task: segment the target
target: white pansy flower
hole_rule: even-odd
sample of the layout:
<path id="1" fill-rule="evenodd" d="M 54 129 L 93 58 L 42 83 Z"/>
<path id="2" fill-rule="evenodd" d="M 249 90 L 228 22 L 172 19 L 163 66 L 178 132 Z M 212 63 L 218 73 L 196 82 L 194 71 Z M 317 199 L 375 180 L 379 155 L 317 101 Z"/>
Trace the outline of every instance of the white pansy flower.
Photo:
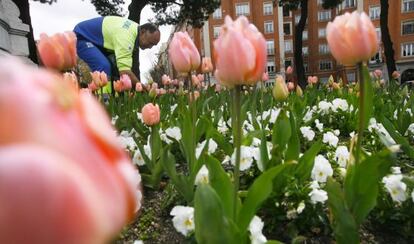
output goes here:
<path id="1" fill-rule="evenodd" d="M 207 150 L 209 154 L 213 154 L 216 150 L 218 145 L 217 144 L 213 139 L 209 139 L 209 142 Z M 196 158 L 198 159 L 200 156 L 206 144 L 207 140 L 205 140 L 197 145 L 196 150 Z"/>
<path id="2" fill-rule="evenodd" d="M 313 114 L 313 110 L 308 110 L 305 115 L 303 119 L 303 120 L 305 123 L 309 122 L 312 118 Z"/>
<path id="3" fill-rule="evenodd" d="M 145 243 L 141 240 L 136 240 L 132 243 L 135 244 L 143 244 Z"/>
<path id="4" fill-rule="evenodd" d="M 340 167 L 345 168 L 349 159 L 350 154 L 347 148 L 348 147 L 342 146 L 338 146 L 335 152 L 335 159 L 338 163 Z"/>
<path id="5" fill-rule="evenodd" d="M 323 136 L 323 143 L 327 144 L 331 146 L 336 147 L 339 140 L 339 138 L 333 134 L 333 133 L 329 131 L 329 132 L 324 133 Z"/>
<path id="6" fill-rule="evenodd" d="M 139 121 L 143 122 L 142 117 L 142 113 L 138 112 L 136 113 L 137 115 L 137 117 Z"/>
<path id="7" fill-rule="evenodd" d="M 243 171 L 249 169 L 251 166 L 253 161 L 254 149 L 253 147 L 243 146 L 241 146 L 240 155 L 240 170 Z M 235 149 L 231 157 L 231 163 L 234 167 L 235 166 L 236 160 L 236 151 Z"/>
<path id="8" fill-rule="evenodd" d="M 337 110 L 347 111 L 349 106 L 348 105 L 347 101 L 344 99 L 337 98 L 332 101 L 332 110 L 335 112 L 339 111 Z"/>
<path id="9" fill-rule="evenodd" d="M 137 149 L 134 154 L 133 159 L 133 163 L 139 166 L 141 166 L 145 165 L 145 162 L 141 153 L 139 149 Z"/>
<path id="10" fill-rule="evenodd" d="M 321 155 L 318 155 L 315 157 L 314 164 L 311 174 L 312 179 L 322 183 L 324 183 L 327 181 L 327 177 L 333 175 L 333 170 L 329 162 L 325 157 Z"/>
<path id="11" fill-rule="evenodd" d="M 180 141 L 182 137 L 181 131 L 179 127 L 170 127 L 172 128 L 167 128 L 165 132 L 166 135 L 170 137 L 175 139 L 176 141 Z"/>
<path id="12" fill-rule="evenodd" d="M 280 112 L 280 109 L 272 109 L 270 113 L 270 118 L 269 123 L 275 123 L 277 119 Z"/>
<path id="13" fill-rule="evenodd" d="M 349 108 L 349 112 L 350 112 L 354 111 L 354 106 L 351 104 Z"/>
<path id="14" fill-rule="evenodd" d="M 327 192 L 323 190 L 314 188 L 309 194 L 312 203 L 315 204 L 318 202 L 324 203 L 328 198 Z"/>
<path id="15" fill-rule="evenodd" d="M 259 138 L 253 137 L 252 141 L 251 146 L 256 147 L 260 147 L 261 143 L 261 140 Z"/>
<path id="16" fill-rule="evenodd" d="M 152 159 L 152 154 L 151 145 L 150 147 L 149 143 L 146 145 L 144 145 L 144 151 L 145 153 L 149 159 Z"/>
<path id="17" fill-rule="evenodd" d="M 414 123 L 413 123 L 408 126 L 410 127 L 408 127 L 406 132 L 405 135 L 408 135 L 409 132 L 410 134 L 414 135 Z"/>
<path id="18" fill-rule="evenodd" d="M 312 141 L 313 140 L 315 136 L 315 132 L 310 128 L 312 127 L 307 126 L 303 126 L 305 127 L 301 127 L 300 130 L 304 138 L 305 138 L 309 141 Z"/>
<path id="19" fill-rule="evenodd" d="M 220 133 L 226 133 L 228 130 L 228 128 L 226 124 L 223 120 L 224 119 L 220 119 L 218 123 L 218 124 L 217 128 Z"/>
<path id="20" fill-rule="evenodd" d="M 320 123 L 318 119 L 317 119 L 313 122 L 315 122 L 315 125 L 317 129 L 321 132 L 323 131 L 323 123 Z"/>
<path id="21" fill-rule="evenodd" d="M 401 203 L 406 200 L 406 185 L 402 180 L 403 176 L 400 174 L 396 175 L 391 175 L 384 177 L 383 176 L 382 182 L 384 183 L 385 187 L 390 194 L 392 198 L 395 202 Z"/>
<path id="22" fill-rule="evenodd" d="M 333 133 L 337 136 L 341 135 L 340 134 L 340 130 L 336 129 L 336 131 L 335 129 Z"/>
<path id="23" fill-rule="evenodd" d="M 398 118 L 398 112 L 396 109 L 393 114 L 393 118 L 397 120 Z"/>
<path id="24" fill-rule="evenodd" d="M 320 113 L 323 115 L 328 114 L 330 109 L 332 108 L 332 104 L 331 103 L 324 100 L 325 101 L 320 101 L 318 104 L 318 108 Z"/>
<path id="25" fill-rule="evenodd" d="M 231 160 L 230 156 L 226 155 L 222 162 L 222 164 L 226 164 L 230 162 Z"/>
<path id="26" fill-rule="evenodd" d="M 414 203 L 414 191 L 413 189 L 411 196 L 411 197 Z"/>
<path id="27" fill-rule="evenodd" d="M 318 181 L 315 180 L 311 182 L 310 187 L 312 189 L 319 189 L 320 187 Z"/>
<path id="28" fill-rule="evenodd" d="M 346 168 L 339 167 L 338 169 L 339 173 L 342 178 L 345 178 L 347 172 Z"/>
<path id="29" fill-rule="evenodd" d="M 170 107 L 172 113 L 173 112 L 174 112 L 178 105 L 179 104 L 175 104 Z"/>
<path id="30" fill-rule="evenodd" d="M 174 226 L 176 230 L 185 236 L 187 236 L 189 232 L 193 231 L 195 227 L 194 220 L 194 208 L 192 207 L 180 206 L 175 206 L 171 211 L 169 215 L 174 216 L 172 221 Z"/>
<path id="31" fill-rule="evenodd" d="M 286 214 L 287 219 L 293 219 L 297 218 L 297 214 L 296 209 L 289 209 Z"/>
<path id="32" fill-rule="evenodd" d="M 263 244 L 267 242 L 267 238 L 262 234 L 262 230 L 264 226 L 264 222 L 258 216 L 254 216 L 251 221 L 249 225 L 249 229 L 251 242 L 253 244 Z"/>
<path id="33" fill-rule="evenodd" d="M 122 131 L 118 137 L 121 144 L 123 148 L 127 150 L 132 151 L 136 150 L 137 146 L 137 145 L 133 137 L 131 137 L 129 132 L 127 131 Z"/>
<path id="34" fill-rule="evenodd" d="M 115 125 L 117 120 L 118 120 L 119 116 L 118 115 L 114 115 L 116 116 L 112 117 L 111 122 L 112 125 Z"/>
<path id="35" fill-rule="evenodd" d="M 391 167 L 392 174 L 401 174 L 401 168 L 399 167 Z"/>
<path id="36" fill-rule="evenodd" d="M 353 132 L 349 133 L 349 135 L 351 138 L 352 139 L 355 135 L 355 131 L 351 131 Z"/>
<path id="37" fill-rule="evenodd" d="M 195 179 L 195 185 L 204 184 L 208 184 L 209 182 L 209 172 L 206 166 L 204 165 L 203 165 L 198 172 Z"/>
<path id="38" fill-rule="evenodd" d="M 410 108 L 407 108 L 406 111 L 412 118 L 413 116 L 413 114 Z"/>
<path id="39" fill-rule="evenodd" d="M 303 200 L 302 202 L 300 202 L 296 210 L 298 214 L 301 214 L 305 208 L 306 206 Z"/>

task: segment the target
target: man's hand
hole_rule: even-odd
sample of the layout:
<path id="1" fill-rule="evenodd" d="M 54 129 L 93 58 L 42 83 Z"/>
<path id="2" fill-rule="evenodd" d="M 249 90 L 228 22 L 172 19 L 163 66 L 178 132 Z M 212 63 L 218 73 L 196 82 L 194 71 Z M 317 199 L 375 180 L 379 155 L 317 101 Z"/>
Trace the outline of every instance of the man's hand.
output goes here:
<path id="1" fill-rule="evenodd" d="M 124 74 L 126 74 L 130 77 L 132 84 L 132 88 L 135 89 L 135 85 L 140 82 L 136 75 L 130 70 L 121 70 L 123 71 L 119 71 L 120 76 Z"/>

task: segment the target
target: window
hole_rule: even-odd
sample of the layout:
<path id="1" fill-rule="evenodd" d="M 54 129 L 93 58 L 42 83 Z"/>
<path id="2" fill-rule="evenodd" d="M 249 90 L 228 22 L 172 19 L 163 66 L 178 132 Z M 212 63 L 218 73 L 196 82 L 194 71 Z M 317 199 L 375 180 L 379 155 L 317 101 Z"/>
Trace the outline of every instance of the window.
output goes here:
<path id="1" fill-rule="evenodd" d="M 346 74 L 347 78 L 347 81 L 350 82 L 354 82 L 357 80 L 355 78 L 356 76 L 354 72 L 351 72 Z"/>
<path id="2" fill-rule="evenodd" d="M 372 64 L 378 64 L 382 62 L 382 58 L 380 54 L 381 52 L 381 47 L 378 52 L 372 57 L 370 58 L 369 63 Z"/>
<path id="3" fill-rule="evenodd" d="M 330 52 L 329 47 L 327 44 L 319 44 L 319 53 L 322 54 L 326 54 Z"/>
<path id="4" fill-rule="evenodd" d="M 343 8 L 352 8 L 356 6 L 356 0 L 344 0 L 342 4 L 343 6 Z"/>
<path id="5" fill-rule="evenodd" d="M 272 15 L 273 13 L 273 6 L 272 2 L 264 2 L 263 5 L 263 14 L 266 15 Z"/>
<path id="6" fill-rule="evenodd" d="M 221 28 L 221 26 L 214 26 L 213 29 L 213 35 L 214 39 L 218 38 Z"/>
<path id="7" fill-rule="evenodd" d="M 291 32 L 291 23 L 284 23 L 283 26 L 284 33 L 285 35 L 289 35 L 293 34 Z"/>
<path id="8" fill-rule="evenodd" d="M 304 30 L 302 34 L 302 39 L 304 40 L 308 40 L 308 31 L 306 30 Z"/>
<path id="9" fill-rule="evenodd" d="M 220 6 L 219 8 L 214 11 L 213 14 L 213 19 L 221 19 L 222 17 L 222 11 Z"/>
<path id="10" fill-rule="evenodd" d="M 330 60 L 321 60 L 319 63 L 319 67 L 321 71 L 330 70 L 332 69 L 332 61 Z"/>
<path id="11" fill-rule="evenodd" d="M 326 36 L 326 28 L 319 28 L 318 31 L 318 37 L 321 38 L 325 38 Z"/>
<path id="12" fill-rule="evenodd" d="M 273 21 L 265 21 L 264 26 L 264 32 L 267 33 L 273 33 L 274 29 L 273 28 Z"/>
<path id="13" fill-rule="evenodd" d="M 267 40 L 266 43 L 267 51 L 267 55 L 274 55 L 274 40 Z"/>
<path id="14" fill-rule="evenodd" d="M 309 49 L 306 45 L 306 47 L 302 47 L 302 52 L 304 56 L 307 56 L 309 53 Z"/>
<path id="15" fill-rule="evenodd" d="M 318 14 L 318 21 L 327 21 L 331 19 L 331 11 L 329 10 L 325 10 L 327 11 L 319 11 Z"/>
<path id="16" fill-rule="evenodd" d="M 286 59 L 284 63 L 285 63 L 285 69 L 290 66 L 292 66 L 292 62 L 293 63 L 291 59 Z"/>
<path id="17" fill-rule="evenodd" d="M 414 0 L 403 0 L 402 5 L 402 12 L 409 12 L 414 11 Z"/>
<path id="18" fill-rule="evenodd" d="M 320 5 L 324 4 L 323 3 L 323 0 L 317 0 L 317 4 Z"/>
<path id="19" fill-rule="evenodd" d="M 305 63 L 303 64 L 304 66 L 305 73 L 308 73 L 309 72 L 309 68 L 308 63 Z"/>
<path id="20" fill-rule="evenodd" d="M 369 16 L 371 19 L 372 20 L 379 19 L 380 17 L 380 6 L 370 6 L 369 9 Z"/>
<path id="21" fill-rule="evenodd" d="M 291 16 L 291 12 L 287 9 L 289 8 L 283 7 L 283 17 L 290 17 Z"/>
<path id="22" fill-rule="evenodd" d="M 329 78 L 330 77 L 320 77 L 319 80 L 320 83 L 325 84 L 328 82 Z"/>
<path id="23" fill-rule="evenodd" d="M 268 60 L 267 63 L 267 72 L 270 73 L 275 73 L 275 61 L 273 60 Z"/>
<path id="24" fill-rule="evenodd" d="M 414 21 L 407 21 L 402 23 L 402 33 L 403 35 L 414 34 Z"/>
<path id="25" fill-rule="evenodd" d="M 244 15 L 246 16 L 250 15 L 250 10 L 249 3 L 237 3 L 236 6 L 236 16 Z"/>
<path id="26" fill-rule="evenodd" d="M 292 42 L 292 40 L 285 40 L 284 43 L 285 48 L 285 52 L 292 52 L 293 50 L 292 45 L 293 47 Z"/>
<path id="27" fill-rule="evenodd" d="M 404 43 L 402 44 L 401 45 L 401 56 L 404 57 L 410 57 L 414 56 L 414 43 Z"/>
<path id="28" fill-rule="evenodd" d="M 380 27 L 377 27 L 376 30 L 377 38 L 380 43 L 381 41 L 381 37 L 382 39 L 381 35 L 381 31 Z"/>
<path id="29" fill-rule="evenodd" d="M 297 25 L 299 23 L 301 16 L 302 15 L 296 15 L 295 18 L 295 24 Z"/>

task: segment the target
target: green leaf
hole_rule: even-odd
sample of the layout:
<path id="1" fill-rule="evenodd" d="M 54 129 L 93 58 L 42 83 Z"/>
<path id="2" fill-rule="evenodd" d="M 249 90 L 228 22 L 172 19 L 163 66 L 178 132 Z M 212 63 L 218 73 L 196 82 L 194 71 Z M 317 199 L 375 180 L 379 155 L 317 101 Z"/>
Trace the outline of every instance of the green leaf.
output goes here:
<path id="1" fill-rule="evenodd" d="M 291 128 L 291 136 L 289 141 L 288 146 L 286 153 L 285 161 L 298 160 L 300 151 L 300 146 L 298 133 L 296 123 L 295 117 L 293 113 L 294 112 L 290 112 L 290 118 L 289 116 Z"/>
<path id="2" fill-rule="evenodd" d="M 232 243 L 237 243 L 235 236 L 232 232 L 230 221 L 226 219 L 223 209 L 223 205 L 219 197 L 212 187 L 203 183 L 202 185 L 198 186 L 195 195 L 195 214 L 194 218 L 195 222 L 195 234 L 197 242 L 201 244 Z"/>
<path id="3" fill-rule="evenodd" d="M 359 163 L 361 164 L 350 166 L 354 168 L 347 174 L 344 185 L 345 191 L 346 192 L 345 197 L 347 203 L 355 219 L 356 224 L 359 226 L 370 212 L 376 205 L 381 179 L 388 173 L 392 163 L 391 151 L 385 150 L 367 158 L 363 162 Z"/>
<path id="4" fill-rule="evenodd" d="M 274 240 L 270 240 L 265 243 L 267 244 L 283 244 L 283 242 L 278 241 Z"/>
<path id="5" fill-rule="evenodd" d="M 233 219 L 233 206 L 234 198 L 233 200 L 234 192 L 234 187 L 229 176 L 227 175 L 219 161 L 215 158 L 211 156 L 207 155 L 205 158 L 207 167 L 209 171 L 209 178 L 211 186 L 213 187 L 220 198 L 223 204 L 224 213 L 229 219 Z"/>
<path id="6" fill-rule="evenodd" d="M 277 144 L 277 150 L 279 151 L 279 155 L 283 155 L 282 154 L 291 136 L 291 126 L 289 120 L 289 119 L 284 111 L 281 111 L 273 127 L 272 141 L 275 147 Z"/>
<path id="7" fill-rule="evenodd" d="M 266 134 L 265 130 L 262 130 L 261 133 L 261 137 L 260 154 L 260 158 L 261 162 L 258 163 L 262 166 L 258 168 L 263 171 L 267 169 L 268 168 L 269 160 L 269 155 L 267 145 L 267 141 Z"/>
<path id="8" fill-rule="evenodd" d="M 336 182 L 330 177 L 327 182 L 326 189 L 328 196 L 328 206 L 334 217 L 332 225 L 333 224 L 336 241 L 340 244 L 350 244 L 359 243 L 359 237 L 358 228 L 352 215 L 346 204 L 345 198 L 340 186 L 340 184 Z"/>
<path id="9" fill-rule="evenodd" d="M 150 147 L 151 145 L 151 159 L 154 164 L 157 160 L 160 154 L 160 149 L 161 151 L 162 144 L 159 132 L 159 127 L 158 125 L 151 127 Z"/>
<path id="10" fill-rule="evenodd" d="M 259 207 L 268 197 L 271 193 L 273 189 L 273 179 L 277 176 L 282 172 L 288 167 L 292 165 L 287 163 L 280 165 L 276 166 L 268 170 L 263 173 L 257 178 L 249 189 L 246 198 L 243 203 L 239 213 L 237 217 L 237 224 L 239 228 L 242 232 L 247 231 L 250 222 L 254 216 Z M 275 189 L 276 191 L 281 189 Z"/>
<path id="11" fill-rule="evenodd" d="M 317 141 L 319 142 L 314 143 L 311 148 L 306 151 L 299 160 L 299 161 L 296 172 L 300 181 L 300 182 L 304 182 L 310 178 L 312 169 L 314 164 L 314 159 L 321 149 L 322 145 L 322 141 Z"/>
<path id="12" fill-rule="evenodd" d="M 381 115 L 380 120 L 384 127 L 388 132 L 393 139 L 394 139 L 396 143 L 401 145 L 401 149 L 412 159 L 414 159 L 414 150 L 409 143 L 407 139 L 398 133 L 395 128 L 389 120 L 383 116 L 382 117 Z"/>

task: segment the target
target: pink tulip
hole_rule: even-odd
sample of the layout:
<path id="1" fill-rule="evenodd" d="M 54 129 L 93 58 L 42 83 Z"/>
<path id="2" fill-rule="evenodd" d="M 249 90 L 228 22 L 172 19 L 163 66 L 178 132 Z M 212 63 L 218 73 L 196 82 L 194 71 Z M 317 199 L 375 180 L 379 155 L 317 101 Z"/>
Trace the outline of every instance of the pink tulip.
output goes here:
<path id="1" fill-rule="evenodd" d="M 73 85 L 76 89 L 79 89 L 79 86 L 77 76 L 76 77 L 75 73 L 71 72 L 65 72 L 63 75 L 63 80 L 68 83 Z"/>
<path id="2" fill-rule="evenodd" d="M 192 85 L 195 86 L 199 86 L 200 84 L 200 82 L 197 76 L 196 75 L 192 75 L 191 79 L 192 77 Z"/>
<path id="3" fill-rule="evenodd" d="M 129 76 L 130 75 L 124 74 L 122 76 L 121 74 L 120 80 L 122 84 L 123 90 L 130 90 L 132 87 L 132 82 Z"/>
<path id="4" fill-rule="evenodd" d="M 215 92 L 220 92 L 221 90 L 221 86 L 218 82 L 216 85 L 215 83 Z"/>
<path id="5" fill-rule="evenodd" d="M 0 121 L 0 243 L 24 243 L 28 241 L 32 243 L 109 243 L 140 207 L 141 193 L 138 188 L 140 177 L 132 165 L 129 158 L 120 145 L 105 111 L 93 97 L 83 92 L 79 93 L 74 87 L 62 81 L 59 77 L 44 70 L 26 66 L 16 59 L 4 58 L 0 60 L 0 114 L 7 114 Z"/>
<path id="6" fill-rule="evenodd" d="M 46 67 L 60 71 L 66 70 L 70 69 L 75 66 L 77 62 L 76 49 L 76 35 L 72 32 L 67 32 L 63 33 L 58 33 L 50 37 L 43 33 L 40 36 L 40 40 L 38 41 L 37 48 L 42 62 Z"/>
<path id="7" fill-rule="evenodd" d="M 327 40 L 332 54 L 336 60 L 345 65 L 354 65 L 361 62 L 369 60 L 372 56 L 376 54 L 378 49 L 378 41 L 375 27 L 368 16 L 363 12 L 359 13 L 355 10 L 352 14 L 348 13 L 336 17 L 333 22 L 329 22 L 327 26 Z"/>
<path id="8" fill-rule="evenodd" d="M 151 88 L 154 89 L 158 89 L 158 84 L 154 82 L 154 83 L 151 84 Z"/>
<path id="9" fill-rule="evenodd" d="M 222 28 L 219 36 L 214 42 L 216 70 L 215 76 L 221 83 L 231 87 L 234 85 L 251 85 L 260 80 L 265 70 L 265 65 L 267 57 L 266 50 L 266 42 L 263 36 L 254 25 L 250 24 L 248 20 L 245 16 L 240 16 L 237 20 L 233 21 L 230 16 L 226 16 L 225 23 Z"/>
<path id="10" fill-rule="evenodd" d="M 394 71 L 392 74 L 392 78 L 394 79 L 398 79 L 400 77 L 400 73 L 398 71 Z"/>
<path id="11" fill-rule="evenodd" d="M 173 65 L 177 72 L 184 74 L 186 74 L 192 70 L 196 70 L 200 65 L 200 56 L 198 51 L 194 43 L 191 39 L 187 32 L 176 32 L 171 42 L 168 50 L 170 59 Z"/>
<path id="12" fill-rule="evenodd" d="M 158 104 L 154 105 L 152 103 L 148 103 L 143 107 L 141 111 L 142 115 L 143 122 L 147 125 L 150 126 L 158 124 L 160 119 L 160 110 Z"/>
<path id="13" fill-rule="evenodd" d="M 209 73 L 213 71 L 213 65 L 210 57 L 203 57 L 201 67 L 201 71 L 204 73 Z"/>
<path id="14" fill-rule="evenodd" d="M 318 80 L 318 77 L 316 76 L 308 76 L 308 84 L 311 85 L 317 84 Z"/>
<path id="15" fill-rule="evenodd" d="M 261 80 L 265 82 L 269 80 L 269 77 L 268 72 L 264 72 L 262 76 L 262 79 Z"/>
<path id="16" fill-rule="evenodd" d="M 164 86 L 168 86 L 171 82 L 171 80 L 169 76 L 165 74 L 162 76 L 162 83 Z"/>
<path id="17" fill-rule="evenodd" d="M 286 74 L 291 75 L 293 72 L 293 68 L 290 66 L 288 66 L 286 70 Z"/>
<path id="18" fill-rule="evenodd" d="M 204 80 L 204 75 L 202 74 L 198 74 L 197 77 L 200 82 L 203 82 Z"/>
<path id="19" fill-rule="evenodd" d="M 91 72 L 92 79 L 92 83 L 93 81 L 99 89 L 100 88 L 106 86 L 108 83 L 108 79 L 106 73 L 104 71 L 98 72 L 100 71 L 93 71 L 95 72 Z"/>
<path id="20" fill-rule="evenodd" d="M 99 90 L 99 88 L 96 84 L 96 83 L 92 81 L 92 83 L 91 81 L 88 85 L 88 88 L 93 92 Z"/>
<path id="21" fill-rule="evenodd" d="M 113 87 L 114 85 L 114 90 L 119 93 L 124 91 L 122 83 L 120 80 L 118 80 L 114 82 Z M 89 88 L 91 89 L 90 86 Z"/>
<path id="22" fill-rule="evenodd" d="M 163 88 L 158 89 L 160 90 L 159 93 L 161 95 L 165 95 L 166 94 L 166 90 Z"/>
<path id="23" fill-rule="evenodd" d="M 173 79 L 175 80 L 172 80 L 172 85 L 177 86 L 178 86 L 179 82 L 177 79 Z"/>
<path id="24" fill-rule="evenodd" d="M 378 69 L 377 69 L 372 73 L 374 73 L 374 77 L 378 79 L 380 79 L 382 76 L 382 71 Z"/>
<path id="25" fill-rule="evenodd" d="M 142 83 L 138 82 L 137 81 L 135 88 L 136 91 L 138 92 L 142 92 L 143 90 L 143 88 Z"/>
<path id="26" fill-rule="evenodd" d="M 194 91 L 192 95 L 190 92 L 189 97 L 191 103 L 193 100 L 193 96 L 195 101 L 199 98 L 200 94 L 199 91 L 196 90 L 197 91 Z"/>
<path id="27" fill-rule="evenodd" d="M 288 82 L 287 85 L 288 90 L 291 92 L 295 90 L 295 84 L 292 82 Z"/>
<path id="28" fill-rule="evenodd" d="M 175 93 L 176 89 L 174 88 L 170 88 L 168 91 L 168 93 L 173 94 Z"/>

